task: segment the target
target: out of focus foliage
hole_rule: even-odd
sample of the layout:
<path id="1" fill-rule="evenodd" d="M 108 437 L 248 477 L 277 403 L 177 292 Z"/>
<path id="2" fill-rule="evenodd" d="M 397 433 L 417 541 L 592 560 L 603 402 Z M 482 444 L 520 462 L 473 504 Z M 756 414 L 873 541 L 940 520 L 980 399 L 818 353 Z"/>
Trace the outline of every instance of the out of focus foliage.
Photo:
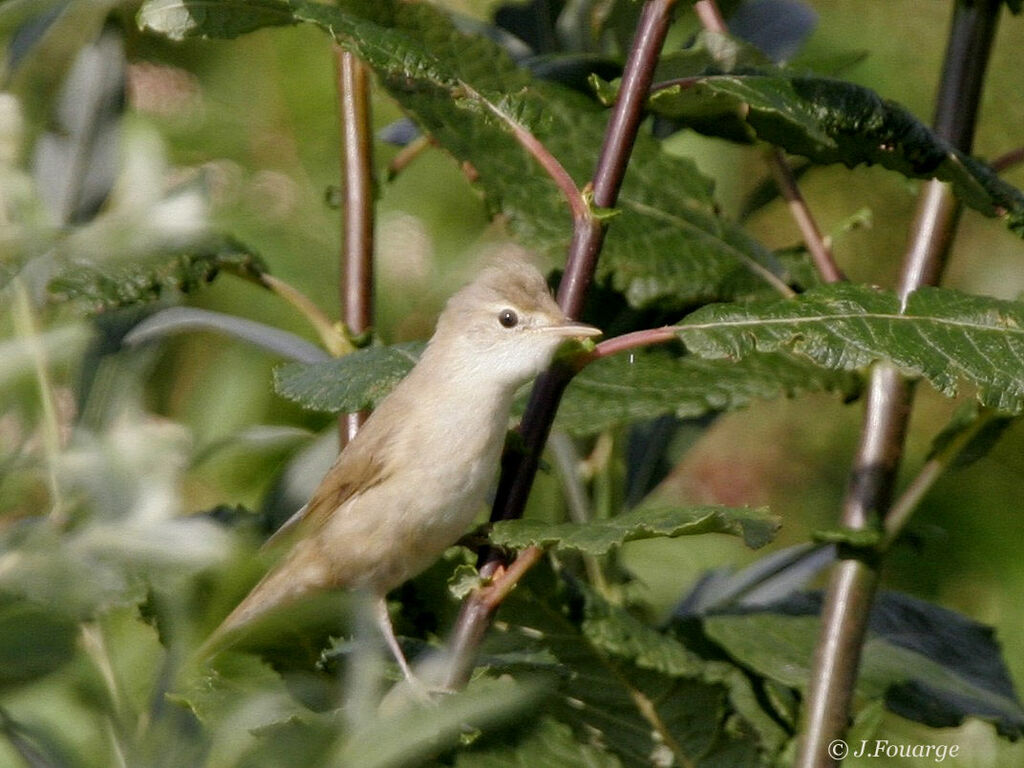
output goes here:
<path id="1" fill-rule="evenodd" d="M 469 688 L 425 708 L 386 691 L 395 676 L 351 601 L 327 596 L 256 647 L 199 664 L 192 652 L 268 566 L 258 544 L 305 500 L 336 451 L 336 412 L 375 404 L 414 363 L 441 301 L 475 268 L 482 244 L 513 237 L 558 268 L 573 225 L 559 192 L 509 129 L 528 128 L 582 185 L 591 175 L 640 5 L 632 2 L 429 3 L 193 0 L 0 2 L 4 58 L 0 96 L 0 766 L 599 765 L 779 765 L 790 759 L 818 621 L 817 577 L 845 532 L 832 530 L 857 432 L 863 372 L 882 359 L 921 381 L 904 478 L 978 418 L 990 420 L 894 547 L 866 645 L 852 737 L 957 746 L 980 765 L 1020 765 L 1024 712 L 1014 688 L 1024 677 L 1024 571 L 1017 547 L 1023 472 L 1024 332 L 1021 169 L 998 174 L 983 161 L 1024 144 L 1017 52 L 1024 43 L 1016 2 L 1003 15 L 973 157 L 953 150 L 927 127 L 948 21 L 947 3 L 769 0 L 723 3 L 734 37 L 702 34 L 688 3 L 679 7 L 619 205 L 613 216 L 586 317 L 611 335 L 676 323 L 674 344 L 598 361 L 570 385 L 526 519 L 494 527 L 495 545 L 546 545 L 550 554 L 503 605 Z M 374 72 L 377 322 L 366 348 L 334 360 L 281 285 L 292 287 L 337 318 L 338 155 L 333 42 L 359 54 Z M 910 229 L 916 185 L 933 175 L 950 182 L 966 209 L 945 286 L 915 294 L 904 308 L 888 290 Z M 424 660 L 443 646 L 463 593 L 477 581 L 468 549 L 461 547 L 392 596 L 395 621 L 409 653 Z M 767 142 L 801 157 L 800 182 L 851 284 L 821 286 L 762 160 Z M 419 134 L 432 140 L 397 173 L 386 164 Z"/>

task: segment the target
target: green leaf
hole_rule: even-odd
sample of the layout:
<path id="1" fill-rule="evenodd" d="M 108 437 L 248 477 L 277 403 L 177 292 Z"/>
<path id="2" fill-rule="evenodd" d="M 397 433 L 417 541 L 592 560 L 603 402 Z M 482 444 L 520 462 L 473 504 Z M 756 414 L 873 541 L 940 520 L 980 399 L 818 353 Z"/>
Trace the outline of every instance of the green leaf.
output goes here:
<path id="1" fill-rule="evenodd" d="M 873 528 L 862 529 L 844 528 L 836 528 L 813 531 L 812 540 L 819 543 L 826 543 L 843 545 L 858 549 L 874 548 L 882 539 L 882 532 Z"/>
<path id="2" fill-rule="evenodd" d="M 954 469 L 960 469 L 969 466 L 986 455 L 995 445 L 1006 429 L 1013 423 L 1013 419 L 995 416 L 990 412 L 983 412 L 976 402 L 967 402 L 958 407 L 947 426 L 935 437 L 928 455 L 929 460 L 941 453 L 962 434 L 978 427 L 978 432 L 972 436 L 953 459 L 949 466 Z M 985 419 L 984 423 L 978 426 L 978 419 Z"/>
<path id="3" fill-rule="evenodd" d="M 197 36 L 230 39 L 264 27 L 293 25 L 297 23 L 289 3 L 279 0 L 224 0 L 217 2 L 189 2 L 185 0 L 147 0 L 140 9 L 137 16 L 137 23 L 141 29 L 159 32 L 171 39 L 178 41 Z"/>
<path id="4" fill-rule="evenodd" d="M 859 164 L 878 164 L 912 178 L 935 178 L 951 183 L 957 196 L 965 203 L 987 215 L 1004 217 L 1012 231 L 1024 237 L 1024 193 L 1000 178 L 990 167 L 951 146 L 900 105 L 883 99 L 868 88 L 839 80 L 774 71 L 739 74 L 709 75 L 698 80 L 664 88 L 651 95 L 650 108 L 657 113 L 693 124 L 696 129 L 734 139 L 738 119 L 746 126 L 748 138 L 762 140 L 819 163 L 842 163 L 851 168 Z"/>
<path id="5" fill-rule="evenodd" d="M 292 363 L 280 366 L 275 370 L 274 379 L 275 390 L 281 395 L 309 409 L 333 412 L 356 412 L 373 407 L 382 400 L 413 367 L 425 345 L 421 341 L 387 346 L 377 346 L 358 350 L 342 357 L 319 363 L 307 364 Z"/>
<path id="6" fill-rule="evenodd" d="M 550 715 L 571 726 L 579 742 L 598 744 L 617 756 L 624 766 L 648 767 L 652 764 L 692 765 L 711 768 L 740 765 L 761 765 L 757 739 L 747 723 L 731 708 L 727 686 L 701 679 L 703 664 L 717 675 L 719 663 L 705 663 L 671 636 L 654 631 L 589 591 L 584 593 L 582 625 L 558 603 L 559 591 L 551 589 L 552 573 L 544 577 L 542 591 L 523 583 L 502 608 L 508 627 L 491 638 L 492 643 L 527 637 L 552 653 L 568 673 L 558 677 L 558 690 L 545 701 Z"/>
<path id="7" fill-rule="evenodd" d="M 424 759 L 456 745 L 468 728 L 483 728 L 534 712 L 544 690 L 536 681 L 521 683 L 506 678 L 500 679 L 479 678 L 470 682 L 466 689 L 439 699 L 433 707 L 418 706 L 401 708 L 395 713 L 379 716 L 352 733 L 324 764 L 343 766 L 365 766 L 369 768 L 386 768 L 421 764 Z"/>
<path id="8" fill-rule="evenodd" d="M 170 335 L 187 331 L 206 330 L 218 332 L 255 344 L 269 351 L 287 358 L 308 364 L 329 359 L 327 353 L 299 336 L 266 324 L 229 314 L 193 307 L 171 307 L 152 314 L 133 328 L 124 338 L 124 343 L 130 345 L 143 343 Z"/>
<path id="9" fill-rule="evenodd" d="M 0 685 L 22 682 L 37 678 L 57 669 L 73 658 L 77 640 L 78 631 L 75 623 L 63 617 L 55 615 L 42 606 L 25 601 L 6 601 L 0 608 Z"/>
<path id="10" fill-rule="evenodd" d="M 584 619 L 581 628 L 588 640 L 602 653 L 626 660 L 636 667 L 669 675 L 697 678 L 707 682 L 726 686 L 730 703 L 758 732 L 762 744 L 770 753 L 780 748 L 787 738 L 785 733 L 762 707 L 746 675 L 739 669 L 731 665 L 708 660 L 691 651 L 674 636 L 644 623 L 626 610 L 609 602 L 592 590 L 583 588 L 586 601 Z"/>
<path id="11" fill-rule="evenodd" d="M 585 523 L 548 523 L 526 519 L 502 521 L 495 524 L 490 539 L 497 545 L 518 548 L 537 545 L 576 550 L 591 555 L 599 555 L 624 542 L 656 537 L 672 537 L 710 533 L 725 533 L 742 537 L 748 546 L 758 548 L 772 540 L 781 523 L 763 509 L 733 508 L 709 506 L 682 508 L 643 506 L 614 517 Z"/>
<path id="12" fill-rule="evenodd" d="M 524 245 L 545 253 L 562 253 L 571 237 L 572 220 L 562 193 L 514 138 L 512 124 L 527 128 L 561 163 L 581 188 L 593 174 L 593 152 L 603 141 L 608 112 L 573 90 L 533 79 L 526 70 L 519 68 L 501 47 L 481 36 L 463 35 L 440 11 L 424 3 L 381 2 L 370 5 L 350 0 L 339 7 L 315 3 L 260 2 L 259 8 L 278 7 L 295 19 L 322 27 L 371 66 L 387 90 L 438 144 L 475 170 L 490 210 L 502 215 Z M 666 156 L 658 142 L 643 132 L 637 139 L 599 267 L 598 279 L 624 294 L 635 307 L 658 305 L 677 310 L 702 302 L 763 294 L 781 289 L 783 270 L 772 254 L 733 223 L 720 217 L 711 195 L 712 185 L 690 160 Z M 139 13 L 142 26 L 173 37 L 222 36 L 251 28 L 257 22 L 245 16 L 245 4 L 223 0 L 150 0 Z M 274 12 L 272 23 L 284 23 Z"/>
<path id="13" fill-rule="evenodd" d="M 592 363 L 573 379 L 566 391 L 557 415 L 556 428 L 578 435 L 595 434 L 617 425 L 669 414 L 684 418 L 747 407 L 752 401 L 817 391 L 838 391 L 846 400 L 855 396 L 860 387 L 859 377 L 849 372 L 824 369 L 804 358 L 783 352 L 750 355 L 740 361 L 703 359 L 692 355 L 677 356 L 664 349 L 650 349 L 603 358 Z"/>
<path id="14" fill-rule="evenodd" d="M 857 691 L 864 697 L 885 699 L 887 708 L 905 717 L 937 727 L 957 725 L 968 715 L 992 722 L 1003 735 L 1013 738 L 1024 734 L 1024 708 L 1020 704 L 990 628 L 935 605 L 899 593 L 882 592 L 877 599 L 870 618 L 869 635 L 863 653 Z M 718 615 L 705 618 L 705 632 L 734 658 L 760 675 L 800 690 L 806 687 L 819 626 L 820 595 L 804 595 L 761 611 L 737 615 Z"/>
<path id="15" fill-rule="evenodd" d="M 888 360 L 909 375 L 923 377 L 945 395 L 954 396 L 962 380 L 977 388 L 979 400 L 988 407 L 1011 414 L 1024 410 L 1024 304 L 964 294 L 949 289 L 923 288 L 911 295 L 903 309 L 897 295 L 860 286 L 837 285 L 812 289 L 794 299 L 707 306 L 688 316 L 679 326 L 679 335 L 690 351 L 704 358 L 742 360 L 752 354 L 788 350 L 831 370 L 859 369 L 879 360 Z"/>
<path id="16" fill-rule="evenodd" d="M 529 766 L 543 766 L 547 768 L 577 768 L 582 765 L 591 768 L 616 768 L 622 764 L 616 757 L 595 745 L 583 743 L 575 738 L 570 727 L 547 716 L 541 720 L 512 744 L 499 743 L 484 749 L 473 749 L 469 751 L 461 751 L 456 755 L 455 768 L 525 768 Z"/>
<path id="17" fill-rule="evenodd" d="M 49 284 L 49 291 L 58 298 L 73 300 L 88 304 L 93 311 L 101 311 L 155 301 L 175 292 L 189 293 L 216 278 L 222 270 L 254 280 L 267 270 L 261 257 L 229 242 L 187 253 L 162 254 L 156 257 L 110 263 L 70 261 Z"/>

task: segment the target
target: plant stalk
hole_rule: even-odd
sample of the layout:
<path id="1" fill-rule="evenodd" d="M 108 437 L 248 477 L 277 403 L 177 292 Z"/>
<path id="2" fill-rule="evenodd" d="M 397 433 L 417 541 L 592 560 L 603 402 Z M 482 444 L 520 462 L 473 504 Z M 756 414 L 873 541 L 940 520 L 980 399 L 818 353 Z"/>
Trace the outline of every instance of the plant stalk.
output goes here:
<path id="1" fill-rule="evenodd" d="M 658 58 L 670 24 L 676 0 L 647 0 L 642 9 L 636 33 L 625 67 L 617 101 L 612 111 L 593 178 L 593 205 L 599 208 L 614 208 L 643 114 Z M 491 515 L 491 521 L 517 518 L 522 515 L 561 396 L 575 369 L 565 362 L 557 362 L 535 382 L 520 428 L 523 442 L 523 452 L 505 452 L 497 492 Z M 593 278 L 605 233 L 606 223 L 593 214 L 585 217 L 574 217 L 574 229 L 564 273 L 557 295 L 558 304 L 570 317 L 578 317 L 582 310 L 587 290 Z M 447 684 L 451 688 L 462 688 L 468 680 L 478 647 L 499 603 L 477 590 L 464 603 L 451 640 L 451 662 Z M 491 577 L 503 564 L 500 552 L 488 551 L 481 556 L 481 576 Z M 538 554 L 531 551 L 528 566 L 538 559 Z"/>
<path id="2" fill-rule="evenodd" d="M 873 598 L 878 586 L 880 561 L 872 554 L 840 548 L 840 560 L 832 571 L 823 609 L 822 624 L 809 681 L 802 738 L 795 765 L 799 768 L 826 768 L 840 762 L 830 754 L 829 745 L 844 736 Z M 900 464 L 912 398 L 912 386 L 890 365 L 877 365 L 871 374 L 861 440 L 854 460 L 841 517 L 842 526 L 854 529 L 881 527 L 890 507 L 896 474 Z M 1002 3 L 997 0 L 956 0 L 933 123 L 936 133 L 962 151 L 970 152 L 984 75 Z M 959 208 L 946 185 L 933 180 L 922 187 L 912 233 L 901 271 L 898 292 L 903 301 L 920 286 L 937 284 L 945 265 L 959 216 Z"/>
<path id="3" fill-rule="evenodd" d="M 374 185 L 372 167 L 372 133 L 368 74 L 362 62 L 353 54 L 335 45 L 340 119 L 342 134 L 341 170 L 343 181 L 342 227 L 343 235 L 339 285 L 343 322 L 349 333 L 358 336 L 370 330 L 373 320 L 373 263 Z M 368 414 L 361 412 L 341 415 L 339 426 L 342 447 L 354 437 Z"/>
<path id="4" fill-rule="evenodd" d="M 801 233 L 812 259 L 814 265 L 821 277 L 827 283 L 845 281 L 845 276 L 836 264 L 831 248 L 823 236 L 809 207 L 799 188 L 795 177 L 782 151 L 774 147 L 767 153 L 766 158 L 781 194 L 787 205 Z M 715 0 L 699 0 L 694 7 L 695 12 L 704 28 L 711 32 L 727 34 L 728 28 Z"/>

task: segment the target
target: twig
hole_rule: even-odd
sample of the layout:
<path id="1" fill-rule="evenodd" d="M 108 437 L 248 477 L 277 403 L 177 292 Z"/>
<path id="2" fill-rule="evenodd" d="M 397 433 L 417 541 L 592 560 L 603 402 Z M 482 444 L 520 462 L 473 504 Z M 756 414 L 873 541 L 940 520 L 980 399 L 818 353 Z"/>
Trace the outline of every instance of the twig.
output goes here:
<path id="1" fill-rule="evenodd" d="M 993 159 L 990 164 L 993 169 L 1000 173 L 1004 172 L 1024 162 L 1024 147 L 1018 147 Z"/>
<path id="2" fill-rule="evenodd" d="M 332 356 L 341 356 L 355 350 L 345 335 L 316 304 L 313 300 L 290 284 L 268 273 L 262 273 L 258 279 L 259 283 L 286 301 L 302 314 L 318 334 L 322 344 Z"/>
<path id="3" fill-rule="evenodd" d="M 15 279 L 13 283 L 14 305 L 12 313 L 15 332 L 25 344 L 31 356 L 42 414 L 41 435 L 46 464 L 47 482 L 51 500 L 50 519 L 60 527 L 67 522 L 67 512 L 57 472 L 62 444 L 60 420 L 52 381 L 46 357 L 46 352 L 40 336 L 28 291 L 20 279 Z"/>
<path id="4" fill-rule="evenodd" d="M 926 462 L 919 472 L 891 506 L 884 520 L 883 536 L 877 547 L 882 551 L 886 550 L 896 539 L 903 530 L 922 499 L 942 474 L 957 458 L 961 453 L 995 417 L 995 413 L 985 408 L 969 426 L 957 435 L 940 451 Z"/>
<path id="5" fill-rule="evenodd" d="M 505 124 L 522 147 L 533 157 L 560 189 L 570 208 L 575 223 L 582 223 L 593 217 L 583 195 L 571 176 L 553 154 L 526 127 L 466 83 L 461 83 L 460 87 L 466 95 L 478 102 Z"/>
<path id="6" fill-rule="evenodd" d="M 590 522 L 593 516 L 590 499 L 580 473 L 580 457 L 572 438 L 564 432 L 556 431 L 549 436 L 549 446 L 554 466 L 557 468 L 566 502 L 568 517 L 573 523 L 582 524 Z M 589 581 L 603 594 L 607 594 L 607 584 L 597 556 L 590 554 L 582 554 L 582 561 Z"/>
<path id="7" fill-rule="evenodd" d="M 595 360 L 610 356 L 621 352 L 667 342 L 678 338 L 677 334 L 678 328 L 674 326 L 663 326 L 658 328 L 642 330 L 625 334 L 605 340 L 597 344 L 591 352 L 580 356 L 573 361 L 577 371 Z"/>
<path id="8" fill-rule="evenodd" d="M 344 325 L 350 333 L 357 335 L 368 332 L 373 322 L 373 209 L 372 140 L 368 75 L 363 65 L 356 56 L 336 45 L 337 85 L 343 143 L 341 155 L 344 198 L 342 209 L 343 240 L 340 273 L 341 277 L 340 292 Z M 366 417 L 366 413 L 350 413 L 339 417 L 342 444 L 353 438 Z"/>
<path id="9" fill-rule="evenodd" d="M 782 151 L 773 147 L 767 154 L 767 160 L 782 196 L 786 201 L 792 215 L 800 230 L 813 262 L 822 279 L 828 283 L 843 281 L 845 277 L 836 264 L 832 251 L 822 234 L 798 185 L 790 167 Z M 727 33 L 728 29 L 715 0 L 701 0 L 695 4 L 694 9 L 704 28 L 709 31 L 723 34 Z"/>
<path id="10" fill-rule="evenodd" d="M 779 190 L 800 230 L 813 262 L 821 278 L 827 283 L 846 281 L 846 277 L 836 264 L 833 253 L 822 234 L 808 205 L 800 190 L 793 172 L 782 151 L 773 147 L 768 153 L 768 161 Z"/>
<path id="11" fill-rule="evenodd" d="M 803 734 L 795 765 L 799 768 L 824 768 L 838 763 L 829 753 L 828 745 L 845 734 L 868 618 L 879 576 L 877 558 L 840 549 L 840 561 L 833 570 L 823 606 L 822 625 L 808 687 Z M 912 396 L 911 387 L 892 366 L 878 365 L 872 372 L 860 445 L 855 457 L 841 519 L 845 528 L 864 529 L 887 517 L 895 474 L 899 466 Z M 933 124 L 937 133 L 962 151 L 970 151 L 982 83 L 999 13 L 999 1 L 967 2 L 960 0 L 956 3 Z M 922 190 L 910 245 L 904 259 L 898 290 L 903 299 L 922 285 L 938 283 L 958 219 L 958 209 L 945 185 L 933 180 Z"/>
<path id="12" fill-rule="evenodd" d="M 420 155 L 435 144 L 431 136 L 423 135 L 418 137 L 400 149 L 388 164 L 387 169 L 387 177 L 389 181 L 393 180 Z"/>
<path id="13" fill-rule="evenodd" d="M 594 176 L 593 201 L 598 208 L 613 208 L 626 170 L 659 54 L 667 32 L 676 0 L 647 0 L 642 10 L 636 35 L 627 60 L 617 101 L 613 108 Z M 556 363 L 534 386 L 520 429 L 523 440 L 523 453 L 507 453 L 502 462 L 502 470 L 491 518 L 496 521 L 521 517 L 562 392 L 574 373 L 570 365 Z M 587 288 L 592 280 L 604 235 L 606 222 L 589 211 L 586 217 L 576 218 L 564 275 L 558 290 L 558 303 L 569 316 L 578 317 L 582 309 Z M 468 679 L 478 646 L 499 602 L 485 600 L 479 592 L 473 592 L 464 603 L 451 640 L 451 663 L 447 684 L 453 688 L 462 687 Z M 498 570 L 502 559 L 496 552 L 484 554 L 481 574 L 489 577 Z M 527 568 L 536 559 L 523 561 Z M 517 559 L 517 564 L 528 550 L 524 550 Z"/>
<path id="14" fill-rule="evenodd" d="M 694 10 L 704 28 L 714 32 L 727 33 L 727 26 L 715 0 L 700 0 L 694 4 Z"/>

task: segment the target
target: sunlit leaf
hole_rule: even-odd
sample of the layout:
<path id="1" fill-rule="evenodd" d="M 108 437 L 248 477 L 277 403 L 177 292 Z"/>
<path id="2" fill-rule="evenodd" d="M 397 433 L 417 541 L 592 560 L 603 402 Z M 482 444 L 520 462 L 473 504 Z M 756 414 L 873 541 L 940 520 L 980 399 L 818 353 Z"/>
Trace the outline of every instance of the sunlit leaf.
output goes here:
<path id="1" fill-rule="evenodd" d="M 424 346 L 420 341 L 390 346 L 377 346 L 365 348 L 339 358 L 312 364 L 286 364 L 275 370 L 275 389 L 279 394 L 310 409 L 334 412 L 355 412 L 376 406 L 414 366 Z"/>
<path id="2" fill-rule="evenodd" d="M 715 507 L 711 506 L 683 508 L 649 506 L 645 505 L 613 517 L 581 523 L 548 523 L 527 519 L 502 521 L 495 524 L 490 535 L 495 544 L 517 548 L 537 545 L 571 549 L 593 555 L 599 555 L 624 542 L 650 538 L 715 533 L 724 533 L 741 536 L 748 546 L 756 548 L 767 544 L 777 532 L 780 522 L 762 509 Z"/>
<path id="3" fill-rule="evenodd" d="M 693 355 L 678 356 L 662 350 L 654 349 L 619 354 L 590 363 L 569 385 L 558 411 L 556 428 L 578 435 L 594 434 L 617 425 L 669 414 L 684 418 L 748 407 L 753 401 L 816 391 L 836 391 L 847 399 L 856 394 L 860 385 L 859 377 L 849 372 L 827 370 L 799 356 L 787 353 L 752 354 L 740 360 L 706 360 Z"/>
<path id="4" fill-rule="evenodd" d="M 733 139 L 737 120 L 742 120 L 750 138 L 758 138 L 822 164 L 841 163 L 851 167 L 861 164 L 878 164 L 913 178 L 937 178 L 951 183 L 960 200 L 989 216 L 1002 216 L 1014 232 L 1024 236 L 1024 193 L 1002 179 L 987 165 L 954 148 L 903 107 L 883 99 L 866 87 L 843 81 L 795 74 L 780 70 L 755 73 L 710 75 L 657 90 L 649 100 L 652 110 L 680 121 L 692 120 L 696 129 L 716 133 L 716 125 L 728 126 Z"/>
<path id="5" fill-rule="evenodd" d="M 1024 410 L 1024 304 L 970 295 L 946 289 L 922 288 L 911 295 L 903 308 L 897 295 L 851 284 L 817 288 L 789 300 L 708 306 L 690 315 L 679 325 L 679 335 L 691 352 L 710 359 L 743 360 L 751 354 L 789 350 L 831 370 L 856 370 L 879 360 L 888 360 L 909 375 L 923 377 L 945 395 L 955 395 L 962 381 L 977 388 L 979 400 L 985 405 L 1011 414 Z"/>

